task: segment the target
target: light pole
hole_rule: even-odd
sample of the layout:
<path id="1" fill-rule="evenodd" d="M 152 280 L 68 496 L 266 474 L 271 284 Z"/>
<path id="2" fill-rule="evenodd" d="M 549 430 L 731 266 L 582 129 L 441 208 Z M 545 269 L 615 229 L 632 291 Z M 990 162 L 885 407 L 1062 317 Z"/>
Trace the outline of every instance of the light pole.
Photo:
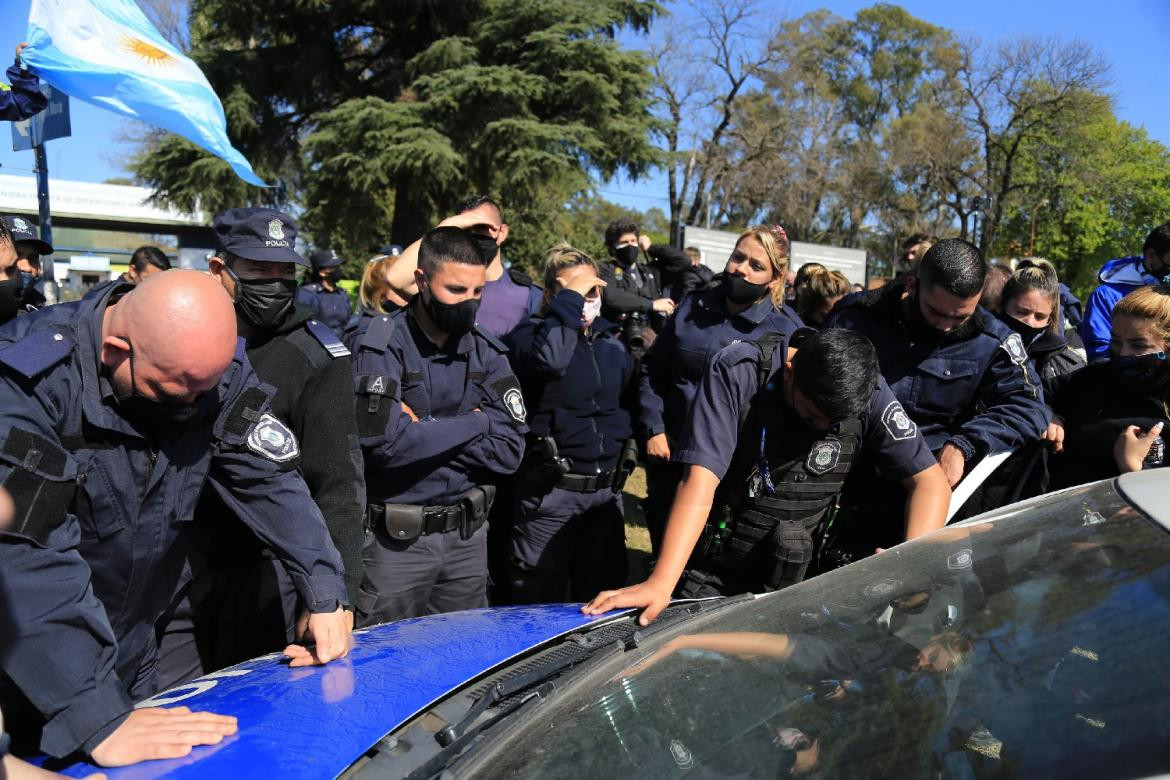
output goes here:
<path id="1" fill-rule="evenodd" d="M 1049 200 L 1044 197 L 1034 208 L 1031 217 L 1030 236 L 1030 240 L 1028 253 L 1029 257 L 1033 257 L 1035 244 L 1036 232 L 1036 219 L 1037 213 L 1040 209 L 1049 205 Z"/>

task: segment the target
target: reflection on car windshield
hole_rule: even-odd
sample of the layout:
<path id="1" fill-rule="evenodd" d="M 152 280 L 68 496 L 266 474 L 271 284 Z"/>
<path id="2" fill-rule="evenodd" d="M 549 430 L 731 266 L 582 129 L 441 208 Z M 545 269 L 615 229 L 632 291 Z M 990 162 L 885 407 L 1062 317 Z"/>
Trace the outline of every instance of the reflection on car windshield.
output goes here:
<path id="1" fill-rule="evenodd" d="M 536 727 L 523 732 L 523 750 L 493 750 L 489 774 L 514 776 L 905 776 L 1134 776 L 1170 770 L 1170 536 L 1127 505 L 1108 485 L 1100 484 L 1045 498 L 973 525 L 952 528 L 718 615 L 632 659 L 628 655 L 548 704 Z"/>

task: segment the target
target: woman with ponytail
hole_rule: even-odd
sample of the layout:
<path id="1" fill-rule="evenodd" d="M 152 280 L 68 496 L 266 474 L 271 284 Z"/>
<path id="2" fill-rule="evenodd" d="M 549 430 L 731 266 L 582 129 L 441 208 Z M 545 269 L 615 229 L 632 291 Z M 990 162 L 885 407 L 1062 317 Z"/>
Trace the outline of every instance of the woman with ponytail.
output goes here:
<path id="1" fill-rule="evenodd" d="M 1121 299 L 1112 311 L 1110 357 L 1106 362 L 1093 364 L 1074 374 L 1054 379 L 1050 403 L 1058 416 L 1054 422 L 1063 428 L 1063 438 L 1057 443 L 1064 454 L 1052 459 L 1054 488 L 1073 485 L 1165 464 L 1163 429 L 1170 420 L 1170 363 L 1166 355 L 1170 339 L 1170 275 L 1157 285 L 1138 288 Z"/>
<path id="2" fill-rule="evenodd" d="M 784 284 L 789 266 L 789 241 L 782 227 L 753 226 L 740 235 L 716 286 L 686 296 L 642 361 L 640 375 L 640 422 L 647 458 L 648 501 L 646 514 L 653 550 L 657 553 L 672 501 L 683 469 L 672 461 L 673 450 L 680 438 L 699 384 L 716 352 L 736 341 L 752 341 L 771 331 L 789 335 L 802 325 L 798 316 L 784 304 Z"/>
<path id="3" fill-rule="evenodd" d="M 845 275 L 839 271 L 831 271 L 818 263 L 807 263 L 798 271 L 796 283 L 796 311 L 806 325 L 820 330 L 836 302 L 850 293 L 850 283 Z"/>
<path id="4" fill-rule="evenodd" d="M 1061 332 L 1061 288 L 1055 267 L 1047 260 L 1040 258 L 1027 258 L 1020 261 L 1015 271 L 1007 280 L 1002 291 L 999 318 L 1013 330 L 1020 335 L 1042 381 L 1046 383 L 1053 378 L 1077 371 L 1085 365 L 1085 360 L 1070 347 L 1066 338 Z"/>

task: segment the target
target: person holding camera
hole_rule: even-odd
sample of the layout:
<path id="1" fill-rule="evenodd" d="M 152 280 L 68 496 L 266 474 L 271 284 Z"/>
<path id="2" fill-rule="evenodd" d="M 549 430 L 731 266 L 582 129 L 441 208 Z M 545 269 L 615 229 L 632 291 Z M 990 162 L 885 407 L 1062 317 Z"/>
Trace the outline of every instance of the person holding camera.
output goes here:
<path id="1" fill-rule="evenodd" d="M 622 340 L 636 358 L 640 358 L 653 342 L 657 333 L 661 331 L 668 316 L 674 312 L 676 305 L 667 293 L 667 286 L 663 280 L 663 269 L 657 266 L 667 263 L 667 273 L 680 272 L 690 267 L 690 259 L 679 251 L 662 255 L 646 236 L 642 236 L 636 223 L 628 219 L 613 221 L 606 229 L 604 238 L 606 247 L 613 260 L 600 266 L 600 276 L 607 283 L 602 293 L 602 315 L 609 320 L 620 324 Z M 652 259 L 657 254 L 662 256 L 654 265 L 641 259 L 644 252 Z"/>
<path id="2" fill-rule="evenodd" d="M 644 358 L 640 368 L 640 418 L 647 456 L 648 507 L 647 518 L 653 550 L 657 556 L 673 496 L 683 468 L 672 460 L 673 451 L 684 430 L 696 392 L 715 352 L 736 341 L 753 340 L 770 331 L 788 336 L 801 326 L 800 318 L 783 303 L 784 283 L 789 262 L 788 240 L 782 228 L 752 227 L 740 236 L 723 272 L 719 276 L 719 286 L 687 296 Z"/>
<path id="3" fill-rule="evenodd" d="M 630 414 L 623 406 L 623 397 L 634 382 L 634 361 L 620 341 L 618 326 L 599 317 L 605 283 L 599 276 L 596 261 L 564 242 L 547 252 L 544 293 L 540 312 L 513 331 L 511 357 L 532 408 L 528 452 L 517 483 L 518 514 L 510 536 L 508 573 L 512 599 L 518 603 L 549 603 L 570 600 L 583 601 L 601 590 L 623 586 L 627 572 L 622 487 L 637 461 Z"/>

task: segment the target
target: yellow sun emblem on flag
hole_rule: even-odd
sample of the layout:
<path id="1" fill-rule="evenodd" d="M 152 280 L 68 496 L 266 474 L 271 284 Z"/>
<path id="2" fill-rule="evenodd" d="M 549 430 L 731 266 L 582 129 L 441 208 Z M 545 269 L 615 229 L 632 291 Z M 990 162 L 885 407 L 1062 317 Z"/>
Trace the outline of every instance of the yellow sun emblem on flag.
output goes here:
<path id="1" fill-rule="evenodd" d="M 165 66 L 174 63 L 176 58 L 168 52 L 152 44 L 138 38 L 123 34 L 119 38 L 119 43 L 122 49 L 138 57 L 150 65 Z"/>

